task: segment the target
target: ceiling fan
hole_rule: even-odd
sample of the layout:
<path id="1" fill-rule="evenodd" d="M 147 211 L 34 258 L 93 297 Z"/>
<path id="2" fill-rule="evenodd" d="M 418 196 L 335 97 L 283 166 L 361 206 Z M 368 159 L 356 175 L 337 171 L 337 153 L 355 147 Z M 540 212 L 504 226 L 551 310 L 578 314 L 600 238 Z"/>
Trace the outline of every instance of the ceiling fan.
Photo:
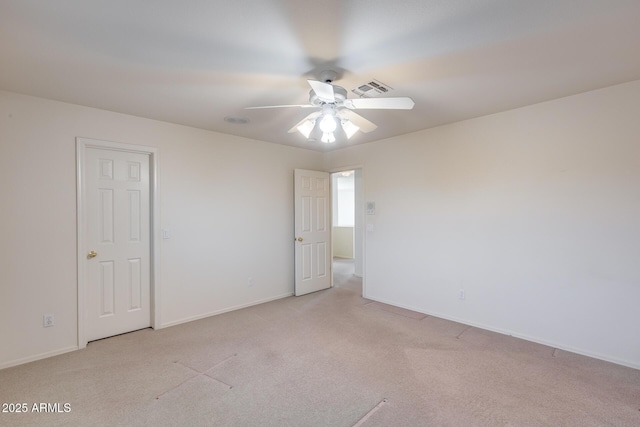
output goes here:
<path id="1" fill-rule="evenodd" d="M 337 76 L 336 71 L 328 70 L 319 74 L 322 81 L 314 80 L 307 80 L 311 87 L 309 104 L 264 106 L 245 108 L 252 109 L 285 108 L 289 107 L 310 108 L 316 108 L 320 110 L 311 113 L 291 128 L 288 132 L 292 133 L 297 131 L 310 141 L 320 140 L 325 143 L 331 143 L 336 141 L 336 136 L 341 137 L 343 133 L 348 140 L 359 130 L 365 133 L 371 132 L 377 128 L 375 124 L 353 111 L 360 109 L 400 109 L 409 110 L 413 108 L 415 104 L 411 98 L 407 97 L 379 98 L 362 98 L 348 99 L 346 90 L 339 86 L 331 84 Z"/>

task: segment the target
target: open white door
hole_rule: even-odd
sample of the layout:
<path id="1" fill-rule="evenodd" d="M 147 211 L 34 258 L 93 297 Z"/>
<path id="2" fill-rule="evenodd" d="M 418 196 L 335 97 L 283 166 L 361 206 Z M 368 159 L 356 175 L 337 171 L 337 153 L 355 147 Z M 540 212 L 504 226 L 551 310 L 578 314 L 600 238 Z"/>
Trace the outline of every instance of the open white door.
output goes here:
<path id="1" fill-rule="evenodd" d="M 295 222 L 295 295 L 299 296 L 331 287 L 331 233 L 330 214 L 331 210 L 330 201 L 330 173 L 297 169 L 294 172 Z"/>

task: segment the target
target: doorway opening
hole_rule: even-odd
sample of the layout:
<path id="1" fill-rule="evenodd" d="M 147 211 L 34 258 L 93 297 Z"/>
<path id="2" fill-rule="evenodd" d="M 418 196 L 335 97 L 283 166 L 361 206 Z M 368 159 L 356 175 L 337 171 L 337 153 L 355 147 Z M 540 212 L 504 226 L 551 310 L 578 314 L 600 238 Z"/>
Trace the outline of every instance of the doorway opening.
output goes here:
<path id="1" fill-rule="evenodd" d="M 332 199 L 332 258 L 333 286 L 345 288 L 358 292 L 360 296 L 364 295 L 363 270 L 364 251 L 363 232 L 363 185 L 361 168 L 352 168 L 332 173 L 331 177 Z"/>

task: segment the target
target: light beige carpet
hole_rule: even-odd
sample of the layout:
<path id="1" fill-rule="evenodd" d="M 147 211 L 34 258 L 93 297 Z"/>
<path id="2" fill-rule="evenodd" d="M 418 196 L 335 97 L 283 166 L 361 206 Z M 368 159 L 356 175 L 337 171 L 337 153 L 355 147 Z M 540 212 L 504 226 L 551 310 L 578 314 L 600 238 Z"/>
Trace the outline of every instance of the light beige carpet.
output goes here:
<path id="1" fill-rule="evenodd" d="M 0 425 L 94 426 L 574 426 L 640 426 L 640 371 L 362 299 L 359 280 L 352 276 L 352 264 L 340 260 L 336 266 L 336 288 L 302 297 L 293 297 L 158 331 L 144 330 L 91 343 L 83 350 L 0 371 L 0 403 L 27 403 L 31 411 L 33 403 L 69 403 L 71 412 L 14 414 L 0 413 Z"/>

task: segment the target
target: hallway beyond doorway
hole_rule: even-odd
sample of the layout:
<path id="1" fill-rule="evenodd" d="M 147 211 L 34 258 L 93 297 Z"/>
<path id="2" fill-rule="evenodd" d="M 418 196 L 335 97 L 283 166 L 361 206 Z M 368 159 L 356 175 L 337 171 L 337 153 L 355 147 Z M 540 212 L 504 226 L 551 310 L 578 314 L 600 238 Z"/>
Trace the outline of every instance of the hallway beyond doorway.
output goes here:
<path id="1" fill-rule="evenodd" d="M 355 259 L 334 258 L 333 259 L 333 287 L 347 289 L 353 291 L 357 291 L 360 296 L 362 296 L 362 278 L 354 275 L 355 269 Z"/>

